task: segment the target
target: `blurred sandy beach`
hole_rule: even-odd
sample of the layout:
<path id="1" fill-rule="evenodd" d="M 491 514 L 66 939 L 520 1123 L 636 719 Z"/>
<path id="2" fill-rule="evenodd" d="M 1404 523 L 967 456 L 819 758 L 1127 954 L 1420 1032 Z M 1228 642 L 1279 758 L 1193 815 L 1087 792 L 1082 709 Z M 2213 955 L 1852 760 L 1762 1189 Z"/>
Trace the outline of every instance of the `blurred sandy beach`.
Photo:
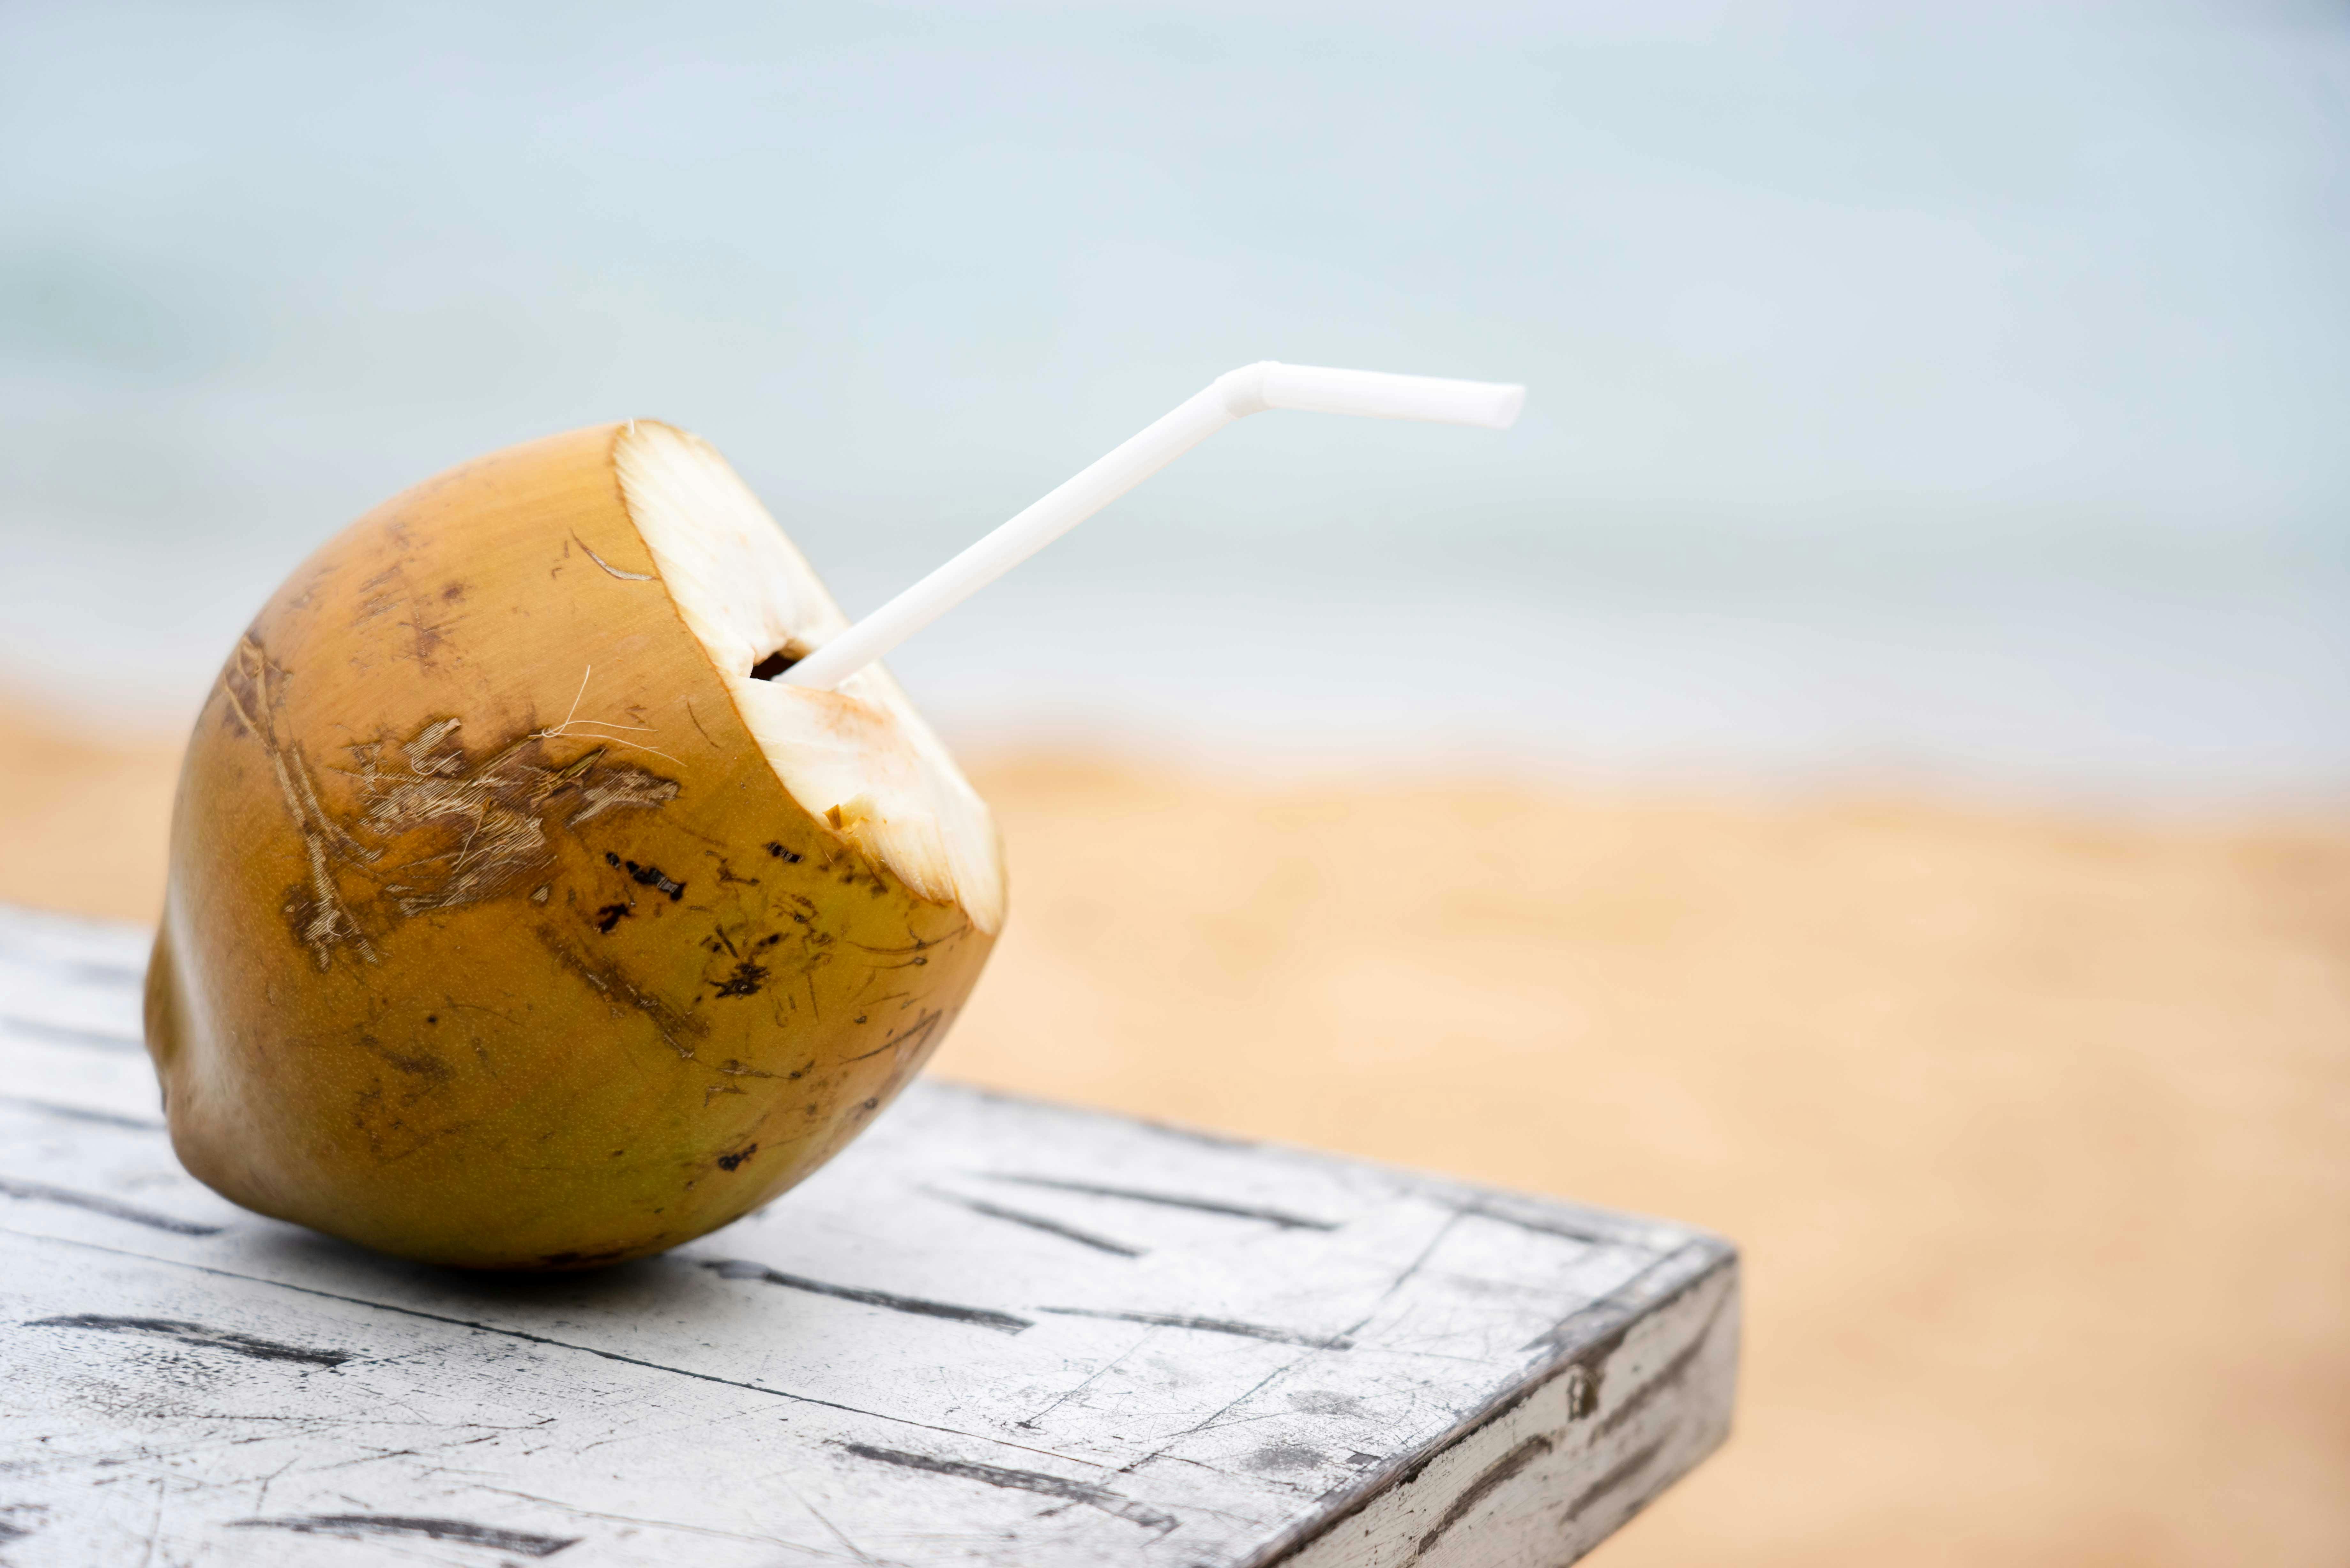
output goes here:
<path id="1" fill-rule="evenodd" d="M 1735 795 L 1477 781 L 1387 783 L 1362 770 L 1311 784 L 1245 782 L 1041 753 L 987 761 L 975 771 L 1010 840 L 1015 914 L 993 968 L 934 1071 L 1013 1090 L 1332 1148 L 1710 1225 L 1743 1246 L 1750 1290 L 1741 1425 L 1731 1445 L 1599 1553 L 1607 1563 L 2339 1564 L 2350 1547 L 2350 829 L 2316 813 L 2132 819 L 1821 793 Z M 175 745 L 158 737 L 114 750 L 18 710 L 0 730 L 0 898 L 144 921 L 159 906 Z"/>

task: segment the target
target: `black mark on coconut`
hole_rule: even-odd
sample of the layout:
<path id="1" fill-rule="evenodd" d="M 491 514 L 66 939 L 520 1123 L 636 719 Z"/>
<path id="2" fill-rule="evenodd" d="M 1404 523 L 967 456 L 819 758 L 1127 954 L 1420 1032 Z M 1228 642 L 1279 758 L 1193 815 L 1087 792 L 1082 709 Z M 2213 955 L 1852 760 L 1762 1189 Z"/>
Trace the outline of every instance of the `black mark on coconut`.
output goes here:
<path id="1" fill-rule="evenodd" d="M 1000 1488 L 1028 1492 L 1089 1506 L 1163 1534 L 1177 1528 L 1178 1519 L 1096 1485 L 1042 1473 L 934 1457 L 849 1442 L 837 1445 L 842 1450 L 863 1459 Z"/>
<path id="2" fill-rule="evenodd" d="M 629 917 L 632 912 L 632 907 L 626 903 L 616 903 L 601 907 L 597 911 L 596 925 L 600 933 L 610 934 L 621 919 Z"/>
<path id="3" fill-rule="evenodd" d="M 224 1350 L 254 1359 L 291 1363 L 332 1368 L 357 1358 L 354 1353 L 291 1345 L 234 1331 L 219 1329 L 181 1320 L 87 1314 L 78 1314 L 30 1320 L 25 1326 L 60 1327 L 161 1338 L 198 1346 Z"/>
<path id="4" fill-rule="evenodd" d="M 221 1233 L 223 1227 L 187 1220 L 99 1195 L 9 1178 L 0 1178 L 0 1197 L 68 1207 L 176 1234 L 193 1236 L 210 1236 Z"/>
<path id="5" fill-rule="evenodd" d="M 639 864 L 633 860 L 624 860 L 617 855 L 608 852 L 605 857 L 608 865 L 618 868 L 624 868 L 632 880 L 639 885 L 652 888 L 669 896 L 672 902 L 681 900 L 686 884 L 670 878 L 657 867 Z"/>
<path id="6" fill-rule="evenodd" d="M 802 854 L 786 848 L 778 842 L 772 841 L 764 846 L 765 851 L 771 856 L 787 864 L 797 864 L 805 858 Z"/>
<path id="7" fill-rule="evenodd" d="M 359 1540 L 370 1537 L 416 1537 L 484 1548 L 536 1559 L 549 1558 L 585 1539 L 556 1537 L 449 1519 L 391 1515 L 329 1514 L 248 1519 L 230 1521 L 226 1528 L 282 1530 L 298 1533 Z"/>
<path id="8" fill-rule="evenodd" d="M 746 959 L 739 962 L 730 975 L 715 989 L 718 996 L 746 997 L 757 994 L 770 972 L 767 968 Z"/>
<path id="9" fill-rule="evenodd" d="M 1034 1325 L 1031 1320 L 997 1311 L 899 1295 L 889 1293 L 840 1285 L 789 1274 L 747 1260 L 707 1260 L 701 1265 L 727 1280 L 747 1280 L 898 1312 L 955 1322 L 1014 1335 Z"/>
<path id="10" fill-rule="evenodd" d="M 737 1151 L 717 1156 L 716 1162 L 720 1168 L 730 1172 L 738 1168 L 754 1156 L 760 1147 L 755 1141 Z"/>

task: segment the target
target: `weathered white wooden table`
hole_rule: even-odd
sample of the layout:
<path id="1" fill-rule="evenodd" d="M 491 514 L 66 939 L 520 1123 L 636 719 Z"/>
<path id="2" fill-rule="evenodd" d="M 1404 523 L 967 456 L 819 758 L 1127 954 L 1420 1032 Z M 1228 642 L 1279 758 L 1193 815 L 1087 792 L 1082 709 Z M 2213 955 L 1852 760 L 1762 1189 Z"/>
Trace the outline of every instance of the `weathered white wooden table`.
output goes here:
<path id="1" fill-rule="evenodd" d="M 1564 1564 L 1587 1551 L 1725 1438 L 1739 1334 L 1735 1252 L 1690 1229 L 940 1084 L 920 1085 L 830 1168 L 759 1215 L 662 1258 L 592 1274 L 490 1280 L 395 1262 L 235 1209 L 182 1174 L 170 1152 L 137 1023 L 145 932 L 0 909 L 0 1563 L 15 1568 L 215 1563 L 778 1565 L 806 1562 L 1034 1568 Z"/>

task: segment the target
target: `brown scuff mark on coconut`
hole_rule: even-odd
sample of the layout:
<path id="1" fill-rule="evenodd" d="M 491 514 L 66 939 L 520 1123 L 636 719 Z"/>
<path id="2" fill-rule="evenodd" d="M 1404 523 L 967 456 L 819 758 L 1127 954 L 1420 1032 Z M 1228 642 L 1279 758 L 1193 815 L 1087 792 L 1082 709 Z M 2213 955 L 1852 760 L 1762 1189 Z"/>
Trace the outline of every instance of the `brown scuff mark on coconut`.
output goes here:
<path id="1" fill-rule="evenodd" d="M 248 634 L 240 643 L 220 679 L 220 687 L 233 716 L 262 746 L 303 842 L 308 870 L 308 892 L 296 892 L 285 906 L 297 940 L 308 948 L 319 971 L 329 969 L 334 949 L 348 940 L 369 963 L 377 961 L 377 951 L 349 914 L 331 867 L 337 857 L 364 865 L 380 855 L 359 845 L 323 809 L 300 744 L 281 740 L 276 730 L 277 711 L 285 671 L 273 667 L 260 640 Z"/>
<path id="2" fill-rule="evenodd" d="M 561 763 L 546 754 L 555 732 L 535 729 L 476 762 L 455 741 L 463 721 L 452 715 L 429 720 L 395 748 L 399 761 L 386 767 L 387 741 L 378 739 L 349 745 L 363 805 L 348 828 L 323 805 L 301 744 L 278 734 L 276 719 L 287 672 L 271 663 L 259 639 L 247 636 L 221 680 L 233 716 L 263 745 L 303 841 L 310 873 L 307 891 L 288 901 L 295 929 L 322 971 L 330 966 L 335 948 L 348 941 L 371 963 L 379 954 L 353 914 L 333 867 L 338 862 L 364 867 L 378 865 L 389 846 L 364 844 L 357 835 L 390 841 L 434 828 L 456 836 L 452 847 L 390 867 L 372 903 L 377 910 L 396 918 L 451 910 L 511 892 L 556 867 L 549 819 L 575 828 L 613 810 L 654 810 L 677 797 L 681 785 L 634 764 L 608 761 L 602 742 Z"/>
<path id="3" fill-rule="evenodd" d="M 695 1059 L 695 1051 L 677 1037 L 681 1033 L 700 1037 L 708 1031 L 702 1020 L 679 1012 L 661 999 L 639 989 L 621 970 L 573 950 L 551 927 L 539 926 L 535 934 L 558 963 L 609 1001 L 621 1002 L 642 1012 L 651 1022 L 663 1039 L 684 1061 Z"/>
<path id="4" fill-rule="evenodd" d="M 405 776 L 380 770 L 380 742 L 364 742 L 351 749 L 361 761 L 360 778 L 369 800 L 360 820 L 366 830 L 389 838 L 436 825 L 463 833 L 462 841 L 446 852 L 408 862 L 399 868 L 404 874 L 422 870 L 423 877 L 385 888 L 404 915 L 447 910 L 494 898 L 555 865 L 548 819 L 567 805 L 563 826 L 575 827 L 612 809 L 652 809 L 676 797 L 680 785 L 631 764 L 607 762 L 601 744 L 559 766 L 544 759 L 546 736 L 535 731 L 473 765 L 461 748 L 442 746 L 462 724 L 450 717 L 427 725 L 401 748 L 411 765 Z"/>

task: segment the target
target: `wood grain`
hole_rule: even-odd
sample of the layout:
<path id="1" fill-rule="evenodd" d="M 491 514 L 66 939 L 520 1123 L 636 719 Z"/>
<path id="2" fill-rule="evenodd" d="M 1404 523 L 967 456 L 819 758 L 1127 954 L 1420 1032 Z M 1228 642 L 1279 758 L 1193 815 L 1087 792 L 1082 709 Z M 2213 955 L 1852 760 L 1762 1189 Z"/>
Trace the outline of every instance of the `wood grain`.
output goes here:
<path id="1" fill-rule="evenodd" d="M 796 1561 L 1035 1568 L 1125 1563 L 1201 1568 L 1554 1564 L 1578 1557 L 1720 1443 L 1727 1431 L 1739 1334 L 1736 1257 L 1727 1243 L 1687 1228 L 941 1084 L 919 1085 L 871 1134 L 806 1185 L 740 1224 L 663 1257 L 591 1274 L 514 1281 L 401 1264 L 234 1209 L 184 1176 L 172 1158 L 135 1027 L 140 930 L 0 911 L 0 1326 L 8 1383 L 0 1403 L 0 1547 L 15 1568 L 102 1563 L 761 1564 Z"/>

